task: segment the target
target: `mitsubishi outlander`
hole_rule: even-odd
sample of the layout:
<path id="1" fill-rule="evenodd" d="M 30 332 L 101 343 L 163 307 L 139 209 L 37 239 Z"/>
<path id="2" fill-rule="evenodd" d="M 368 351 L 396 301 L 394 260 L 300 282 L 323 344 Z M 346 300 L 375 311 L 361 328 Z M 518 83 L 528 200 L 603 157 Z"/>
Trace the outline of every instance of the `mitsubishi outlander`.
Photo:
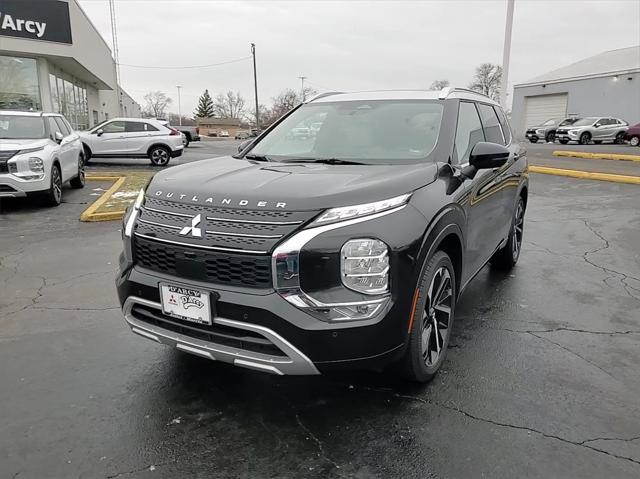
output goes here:
<path id="1" fill-rule="evenodd" d="M 426 382 L 433 378 L 444 360 L 455 317 L 456 302 L 465 287 L 488 262 L 498 268 L 512 268 L 519 259 L 528 194 L 528 176 L 525 152 L 514 140 L 503 110 L 492 99 L 466 89 L 446 88 L 441 91 L 388 91 L 322 94 L 294 109 L 261 135 L 242 144 L 237 155 L 181 165 L 157 173 L 123 218 L 123 246 L 116 283 L 126 322 L 135 334 L 198 356 L 275 374 L 313 374 L 350 368 L 379 370 L 392 365 L 408 380 Z M 295 133 L 313 126 L 316 134 L 302 136 Z"/>

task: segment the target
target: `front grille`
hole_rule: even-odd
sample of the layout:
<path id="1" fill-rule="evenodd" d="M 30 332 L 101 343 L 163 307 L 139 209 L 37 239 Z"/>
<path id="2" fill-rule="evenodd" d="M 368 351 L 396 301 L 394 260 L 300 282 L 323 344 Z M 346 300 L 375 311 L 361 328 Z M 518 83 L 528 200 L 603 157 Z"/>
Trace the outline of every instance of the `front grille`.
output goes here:
<path id="1" fill-rule="evenodd" d="M 534 134 L 536 133 L 535 129 L 529 129 L 525 131 L 527 132 L 525 133 L 530 134 Z"/>
<path id="2" fill-rule="evenodd" d="M 178 276 L 182 278 L 220 284 L 258 288 L 271 288 L 271 257 L 262 255 L 237 254 L 198 249 L 189 247 L 162 243 L 137 237 L 134 241 L 134 250 L 135 260 L 139 265 L 154 271 Z"/>
<path id="3" fill-rule="evenodd" d="M 564 129 L 558 129 L 556 132 L 556 134 L 564 134 L 568 133 L 568 130 Z"/>
<path id="4" fill-rule="evenodd" d="M 7 165 L 8 160 L 18 153 L 19 150 L 6 150 L 4 151 L 0 151 L 0 173 L 8 173 L 8 163 Z"/>
<path id="5" fill-rule="evenodd" d="M 157 309 L 141 305 L 134 305 L 131 312 L 135 319 L 153 325 L 187 336 L 216 344 L 273 356 L 287 357 L 282 351 L 264 336 L 254 332 L 218 324 L 206 325 L 192 323 L 168 316 Z"/>

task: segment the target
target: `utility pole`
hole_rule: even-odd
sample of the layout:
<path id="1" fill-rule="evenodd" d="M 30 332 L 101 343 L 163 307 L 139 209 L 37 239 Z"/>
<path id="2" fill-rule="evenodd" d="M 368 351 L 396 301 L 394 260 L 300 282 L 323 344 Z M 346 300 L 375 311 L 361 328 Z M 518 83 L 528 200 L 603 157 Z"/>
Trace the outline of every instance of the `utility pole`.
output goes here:
<path id="1" fill-rule="evenodd" d="M 304 81 L 309 77 L 304 76 L 300 76 L 298 77 L 301 81 L 301 97 L 303 103 L 306 99 L 305 98 Z"/>
<path id="2" fill-rule="evenodd" d="M 515 0 L 507 0 L 507 13 L 506 18 L 502 68 L 502 77 L 500 95 L 500 105 L 506 110 L 507 93 L 509 72 L 509 68 L 513 20 L 514 4 Z"/>
<path id="3" fill-rule="evenodd" d="M 257 77 L 256 66 L 255 47 L 255 43 L 251 43 L 251 51 L 253 58 L 253 64 L 254 82 L 255 104 L 255 109 L 256 129 L 258 130 L 260 129 L 259 114 L 259 105 L 258 96 Z"/>
<path id="4" fill-rule="evenodd" d="M 176 86 L 176 87 L 178 91 L 178 102 L 179 120 L 179 126 L 182 126 L 181 106 L 181 98 L 180 91 L 182 87 L 183 86 Z"/>
<path id="5" fill-rule="evenodd" d="M 120 83 L 120 73 L 119 54 L 117 34 L 116 20 L 115 5 L 114 0 L 109 0 L 109 6 L 112 35 L 113 57 L 115 62 L 116 84 L 116 98 L 118 106 L 119 116 L 122 116 L 122 95 L 119 83 Z"/>

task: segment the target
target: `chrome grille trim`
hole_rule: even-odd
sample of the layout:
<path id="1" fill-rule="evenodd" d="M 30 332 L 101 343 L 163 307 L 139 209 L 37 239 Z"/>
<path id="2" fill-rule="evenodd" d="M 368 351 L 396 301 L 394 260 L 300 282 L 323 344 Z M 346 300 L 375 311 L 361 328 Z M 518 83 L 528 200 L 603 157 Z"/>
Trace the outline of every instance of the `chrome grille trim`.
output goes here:
<path id="1" fill-rule="evenodd" d="M 168 225 L 151 221 L 148 220 L 138 219 L 138 222 L 142 223 L 156 226 L 161 227 L 177 230 L 181 230 L 183 228 L 179 226 Z"/>
<path id="2" fill-rule="evenodd" d="M 222 221 L 232 223 L 254 224 L 259 225 L 297 225 L 303 223 L 303 221 L 284 221 L 280 222 L 276 221 L 257 221 L 249 220 L 233 219 L 214 217 L 208 217 L 207 215 L 206 219 L 213 221 Z"/>
<path id="3" fill-rule="evenodd" d="M 145 210 L 158 213 L 187 218 L 192 218 L 196 215 L 192 215 L 179 213 L 153 208 L 147 206 L 143 206 L 142 209 Z"/>
<path id="4" fill-rule="evenodd" d="M 282 238 L 284 235 L 269 235 L 251 234 L 239 233 L 225 232 L 217 231 L 205 230 L 205 233 L 215 235 L 225 236 L 238 237 L 254 238 L 265 239 L 275 239 Z"/>
<path id="5" fill-rule="evenodd" d="M 231 248 L 212 246 L 202 245 L 198 244 L 181 242 L 159 238 L 135 232 L 135 236 L 143 238 L 151 241 L 155 241 L 164 243 L 173 244 L 186 247 L 190 247 L 209 250 L 232 252 L 237 253 L 260 254 L 267 254 L 267 251 L 254 250 L 250 250 Z"/>

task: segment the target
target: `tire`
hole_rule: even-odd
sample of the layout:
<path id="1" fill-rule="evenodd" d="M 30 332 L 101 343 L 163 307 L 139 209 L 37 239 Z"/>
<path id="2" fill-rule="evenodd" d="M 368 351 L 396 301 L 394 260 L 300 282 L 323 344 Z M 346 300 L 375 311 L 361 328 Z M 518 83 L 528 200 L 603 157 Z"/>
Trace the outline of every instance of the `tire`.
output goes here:
<path id="1" fill-rule="evenodd" d="M 45 193 L 44 198 L 45 204 L 52 207 L 56 207 L 60 205 L 62 200 L 62 180 L 60 168 L 56 163 L 52 167 L 50 178 L 50 188 Z"/>
<path id="2" fill-rule="evenodd" d="M 565 139 L 561 139 L 559 140 L 561 144 L 568 144 L 569 140 Z"/>
<path id="3" fill-rule="evenodd" d="M 547 143 L 553 143 L 555 140 L 555 134 L 556 133 L 552 132 L 547 133 L 547 134 L 545 139 Z"/>
<path id="4" fill-rule="evenodd" d="M 587 132 L 585 132 L 580 135 L 579 143 L 582 145 L 588 145 L 591 140 L 591 134 Z"/>
<path id="5" fill-rule="evenodd" d="M 456 296 L 457 291 L 455 273 L 451 260 L 447 254 L 442 251 L 437 251 L 428 261 L 418 286 L 419 295 L 416 304 L 407 347 L 404 356 L 398 364 L 400 374 L 409 381 L 424 383 L 431 381 L 444 361 L 454 320 Z M 441 290 L 438 301 L 433 297 Z"/>
<path id="6" fill-rule="evenodd" d="M 513 214 L 509 237 L 505 246 L 496 252 L 493 256 L 490 261 L 493 266 L 499 269 L 509 270 L 515 266 L 519 258 L 522 244 L 524 223 L 525 208 L 523 198 L 519 197 Z"/>
<path id="7" fill-rule="evenodd" d="M 616 144 L 624 144 L 624 140 L 625 134 L 624 132 L 619 132 L 616 136 L 614 142 Z"/>
<path id="8" fill-rule="evenodd" d="M 632 146 L 640 146 L 640 136 L 634 135 L 629 140 L 629 144 Z"/>
<path id="9" fill-rule="evenodd" d="M 163 146 L 154 146 L 148 151 L 148 156 L 151 162 L 155 166 L 162 167 L 167 165 L 169 163 L 171 156 L 171 151 L 167 147 Z"/>
<path id="10" fill-rule="evenodd" d="M 83 144 L 84 158 L 85 165 L 87 163 L 88 163 L 91 158 L 92 154 L 91 150 L 90 149 L 87 145 Z"/>
<path id="11" fill-rule="evenodd" d="M 183 142 L 183 144 L 185 148 L 189 147 L 190 141 L 187 137 Z"/>
<path id="12" fill-rule="evenodd" d="M 532 143 L 537 143 L 538 139 L 536 138 L 531 138 L 528 140 Z"/>
<path id="13" fill-rule="evenodd" d="M 77 176 L 73 178 L 70 182 L 70 186 L 75 189 L 80 189 L 84 188 L 85 184 L 85 161 L 83 155 L 78 156 L 78 171 Z"/>

